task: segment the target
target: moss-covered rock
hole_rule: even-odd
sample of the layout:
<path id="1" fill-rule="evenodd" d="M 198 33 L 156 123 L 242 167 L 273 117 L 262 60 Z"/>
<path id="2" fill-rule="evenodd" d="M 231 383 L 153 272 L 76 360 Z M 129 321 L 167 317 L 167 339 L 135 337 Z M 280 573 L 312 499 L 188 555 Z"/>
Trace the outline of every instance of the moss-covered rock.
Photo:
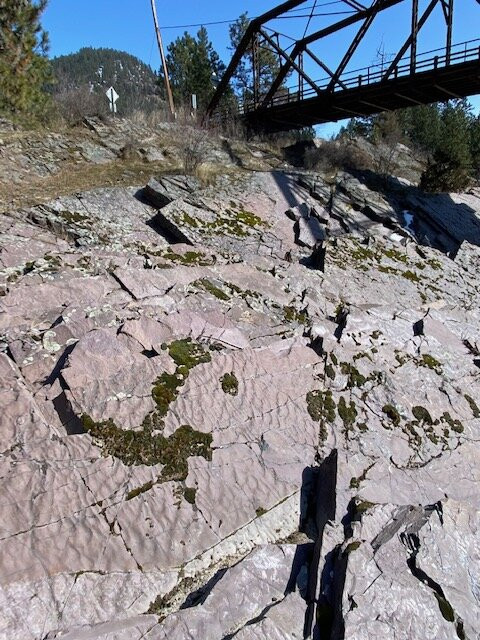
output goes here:
<path id="1" fill-rule="evenodd" d="M 358 414 L 357 413 L 356 407 L 354 402 L 347 403 L 342 395 L 338 403 L 338 413 L 343 422 L 346 431 L 348 432 L 354 424 Z"/>
<path id="2" fill-rule="evenodd" d="M 218 299 L 224 301 L 229 301 L 232 297 L 229 295 L 219 287 L 215 285 L 207 278 L 203 278 L 194 282 L 193 285 L 194 287 L 202 289 L 206 291 Z"/>
<path id="3" fill-rule="evenodd" d="M 412 412 L 415 418 L 418 422 L 426 424 L 431 425 L 433 424 L 433 420 L 430 414 L 427 409 L 421 406 L 415 406 L 412 408 Z"/>
<path id="4" fill-rule="evenodd" d="M 336 416 L 336 405 L 330 390 L 323 392 L 319 390 L 309 391 L 306 397 L 308 413 L 314 421 L 318 421 L 320 424 L 320 440 L 325 441 L 327 437 L 326 423 L 334 423 Z"/>
<path id="5" fill-rule="evenodd" d="M 474 418 L 480 418 L 480 410 L 473 398 L 467 394 L 464 395 L 464 396 L 470 407 L 472 411 Z"/>
<path id="6" fill-rule="evenodd" d="M 185 487 L 183 491 L 183 495 L 186 501 L 190 504 L 194 505 L 196 500 L 196 496 L 197 490 L 194 488 Z"/>
<path id="7" fill-rule="evenodd" d="M 227 394 L 234 396 L 238 395 L 238 380 L 233 372 L 231 373 L 227 373 L 221 378 L 221 382 L 222 390 Z"/>
<path id="8" fill-rule="evenodd" d="M 305 311 L 298 311 L 292 306 L 286 306 L 283 308 L 284 318 L 286 322 L 294 322 L 305 325 L 308 324 L 309 319 L 308 318 L 308 313 Z"/>
<path id="9" fill-rule="evenodd" d="M 435 371 L 439 376 L 443 372 L 441 363 L 437 360 L 430 354 L 422 354 L 419 365 L 428 368 Z"/>
<path id="10" fill-rule="evenodd" d="M 147 465 L 152 466 L 159 464 L 165 465 L 161 477 L 162 481 L 171 480 L 184 480 L 188 472 L 187 459 L 191 456 L 201 456 L 210 461 L 212 453 L 211 447 L 212 435 L 195 431 L 190 425 L 183 425 L 177 431 L 167 438 L 160 434 L 154 434 L 149 430 L 144 428 L 140 431 L 126 430 L 117 427 L 112 420 L 97 422 L 93 421 L 89 416 L 83 415 L 82 420 L 84 428 L 101 447 L 105 455 L 110 455 L 120 460 L 127 466 Z"/>
<path id="11" fill-rule="evenodd" d="M 198 365 L 203 363 L 207 363 L 211 361 L 211 353 L 198 343 L 194 342 L 189 338 L 186 339 L 178 340 L 171 343 L 168 347 L 168 351 L 170 356 L 178 366 L 185 366 L 189 370 Z"/>
<path id="12" fill-rule="evenodd" d="M 395 426 L 399 426 L 399 425 L 401 421 L 401 417 L 399 413 L 396 408 L 392 405 L 391 404 L 387 404 L 383 406 L 382 411 L 394 425 Z"/>

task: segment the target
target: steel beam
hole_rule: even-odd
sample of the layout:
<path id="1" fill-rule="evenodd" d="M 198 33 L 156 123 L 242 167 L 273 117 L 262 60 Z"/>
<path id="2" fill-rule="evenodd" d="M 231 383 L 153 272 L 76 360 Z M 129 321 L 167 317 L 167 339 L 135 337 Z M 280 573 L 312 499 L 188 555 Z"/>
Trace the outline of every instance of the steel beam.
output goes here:
<path id="1" fill-rule="evenodd" d="M 302 67 L 302 62 L 300 62 L 300 65 L 296 64 L 294 60 L 275 43 L 275 42 L 264 30 L 260 29 L 259 33 L 262 35 L 272 48 L 276 50 L 278 54 L 282 56 L 299 75 L 302 78 L 319 94 L 322 93 L 320 89 L 316 84 L 304 71 Z"/>
<path id="2" fill-rule="evenodd" d="M 442 0 L 442 4 L 444 11 L 445 18 L 447 26 L 447 33 L 446 56 L 446 62 L 447 66 L 450 64 L 451 58 L 452 38 L 453 26 L 453 18 L 454 0 Z"/>
<path id="3" fill-rule="evenodd" d="M 253 83 L 254 107 L 257 108 L 259 102 L 260 90 L 260 79 L 259 56 L 259 36 L 258 32 L 255 32 L 252 39 L 252 61 Z"/>
<path id="4" fill-rule="evenodd" d="M 311 34 L 308 36 L 298 41 L 299 50 L 304 50 L 305 46 L 352 25 L 368 17 L 371 13 L 375 12 L 376 13 L 390 8 L 406 0 L 376 0 L 372 6 L 351 16 Z"/>
<path id="5" fill-rule="evenodd" d="M 400 50 L 395 58 L 387 70 L 382 79 L 384 81 L 388 79 L 396 68 L 399 62 L 405 54 L 409 47 L 411 47 L 413 40 L 413 34 L 411 33 Z M 431 0 L 431 1 L 418 22 L 418 27 L 416 31 L 417 35 L 421 29 L 440 0 Z"/>
<path id="6" fill-rule="evenodd" d="M 305 51 L 314 61 L 319 66 L 332 78 L 334 77 L 334 72 L 307 47 L 305 47 Z M 337 79 L 337 84 L 343 88 L 343 89 L 347 89 L 347 86 L 339 79 Z"/>
<path id="7" fill-rule="evenodd" d="M 418 25 L 418 0 L 412 0 L 412 23 L 411 28 L 412 42 L 411 46 L 410 67 L 410 73 L 414 74 L 416 69 L 417 47 Z"/>
<path id="8" fill-rule="evenodd" d="M 300 50 L 297 43 L 294 47 L 289 57 L 281 67 L 278 74 L 267 93 L 262 102 L 262 107 L 267 105 L 271 100 L 278 90 L 286 78 L 292 67 L 296 58 L 299 56 Z"/>
<path id="9" fill-rule="evenodd" d="M 207 109 L 206 117 L 211 116 L 218 105 L 230 82 L 242 58 L 248 50 L 253 34 L 265 23 L 298 6 L 305 3 L 308 0 L 288 0 L 271 10 L 252 20 L 249 25 L 225 72 L 220 81 L 216 91 Z"/>
<path id="10" fill-rule="evenodd" d="M 351 7 L 358 11 L 364 10 L 367 8 L 366 7 L 355 0 L 342 0 Z"/>
<path id="11" fill-rule="evenodd" d="M 331 93 L 334 91 L 337 81 L 342 74 L 369 28 L 378 12 L 378 7 L 376 10 L 369 14 L 360 28 L 338 67 L 327 88 L 327 92 Z"/>
<path id="12" fill-rule="evenodd" d="M 304 51 L 310 44 L 341 30 L 367 18 L 374 13 L 378 13 L 398 4 L 405 0 L 376 0 L 371 7 L 339 21 L 300 40 L 296 43 L 290 55 L 291 59 L 295 60 L 301 51 Z M 292 68 L 290 63 L 286 62 L 281 68 L 279 73 L 272 86 L 262 102 L 262 106 L 266 106 L 278 90 Z"/>

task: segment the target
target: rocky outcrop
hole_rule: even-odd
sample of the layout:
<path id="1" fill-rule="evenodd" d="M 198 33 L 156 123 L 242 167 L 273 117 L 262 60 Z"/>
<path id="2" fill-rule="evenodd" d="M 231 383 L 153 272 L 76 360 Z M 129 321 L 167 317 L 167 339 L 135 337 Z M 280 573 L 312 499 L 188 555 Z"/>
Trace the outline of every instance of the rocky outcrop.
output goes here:
<path id="1" fill-rule="evenodd" d="M 116 187 L 92 190 L 0 216 L 0 404 L 2 411 L 2 514 L 0 569 L 1 639 L 240 638 L 477 638 L 479 629 L 478 482 L 480 411 L 477 246 L 464 242 L 454 260 L 403 230 L 401 210 L 356 178 L 343 174 L 336 186 L 311 173 L 254 172 L 220 177 L 211 188 L 178 178 L 162 179 L 154 207 L 135 189 Z"/>

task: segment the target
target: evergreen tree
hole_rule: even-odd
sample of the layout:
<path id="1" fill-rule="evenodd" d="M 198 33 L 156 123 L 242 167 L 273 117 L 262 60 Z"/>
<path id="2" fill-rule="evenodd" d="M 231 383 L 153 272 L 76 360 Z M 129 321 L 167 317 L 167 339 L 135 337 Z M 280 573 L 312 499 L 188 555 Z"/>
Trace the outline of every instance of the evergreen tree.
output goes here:
<path id="1" fill-rule="evenodd" d="M 473 119 L 472 118 L 471 129 L 471 140 L 470 144 L 472 156 L 473 167 L 475 175 L 480 180 L 480 115 Z"/>
<path id="2" fill-rule="evenodd" d="M 0 0 L 0 110 L 7 115 L 27 115 L 32 118 L 42 117 L 50 100 L 45 92 L 46 85 L 51 81 L 50 69 L 46 54 L 48 47 L 48 36 L 41 26 L 40 18 L 48 0 Z"/>
<path id="3" fill-rule="evenodd" d="M 441 115 L 441 135 L 436 149 L 433 155 L 433 159 L 422 176 L 421 187 L 430 191 L 458 191 L 466 188 L 471 180 L 472 168 L 471 137 L 471 129 L 472 119 L 471 108 L 466 99 L 448 102 L 443 108 Z"/>
<path id="4" fill-rule="evenodd" d="M 430 154 L 434 153 L 437 148 L 440 141 L 442 125 L 441 120 L 441 110 L 438 104 L 422 105 L 397 111 L 399 119 L 400 125 L 407 139 L 415 146 Z"/>
<path id="5" fill-rule="evenodd" d="M 424 105 L 382 114 L 368 118 L 350 120 L 346 128 L 342 128 L 338 138 L 362 136 L 373 142 L 387 143 L 392 149 L 400 141 L 422 150 L 430 160 L 428 166 L 422 177 L 421 185 L 424 189 L 432 191 L 454 191 L 464 189 L 470 182 L 472 175 L 480 176 L 480 116 L 476 118 L 472 115 L 472 107 L 466 99 L 460 99 L 441 104 Z"/>
<path id="6" fill-rule="evenodd" d="M 272 83 L 280 70 L 280 63 L 277 54 L 264 43 L 258 50 L 259 72 L 259 87 L 260 95 L 267 93 Z M 234 78 L 235 91 L 245 100 L 253 98 L 253 47 L 250 45 L 238 66 Z M 250 23 L 247 13 L 243 13 L 230 27 L 229 31 L 230 33 L 231 49 L 234 50 L 238 47 Z"/>
<path id="7" fill-rule="evenodd" d="M 357 117 L 349 120 L 346 126 L 342 126 L 336 138 L 340 140 L 344 138 L 351 139 L 358 137 L 362 137 L 367 139 L 371 139 L 374 123 L 374 118 L 361 118 Z"/>
<path id="8" fill-rule="evenodd" d="M 216 82 L 225 71 L 225 67 L 214 48 L 208 37 L 207 30 L 203 27 L 198 31 L 196 39 L 186 32 L 183 36 L 178 38 L 168 46 L 167 62 L 175 101 L 177 104 L 190 105 L 191 94 L 196 94 L 199 109 L 203 111 L 207 106 L 215 90 Z"/>

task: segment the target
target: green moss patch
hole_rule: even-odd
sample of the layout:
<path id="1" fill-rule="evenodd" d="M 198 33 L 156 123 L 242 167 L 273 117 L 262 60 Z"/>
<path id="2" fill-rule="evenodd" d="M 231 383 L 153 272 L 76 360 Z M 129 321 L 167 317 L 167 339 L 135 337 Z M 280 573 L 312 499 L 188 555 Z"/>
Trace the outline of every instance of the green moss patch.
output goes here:
<path id="1" fill-rule="evenodd" d="M 194 488 L 190 488 L 186 487 L 183 492 L 184 497 L 186 501 L 190 504 L 195 504 L 197 490 Z"/>
<path id="2" fill-rule="evenodd" d="M 341 370 L 342 374 L 348 376 L 348 380 L 347 384 L 348 388 L 359 387 L 363 386 L 367 382 L 367 378 L 360 373 L 352 364 L 345 362 L 341 362 Z"/>
<path id="3" fill-rule="evenodd" d="M 335 380 L 336 376 L 336 373 L 334 367 L 333 368 L 332 364 L 327 364 L 325 367 L 325 375 L 332 380 Z"/>
<path id="4" fill-rule="evenodd" d="M 308 411 L 313 420 L 318 421 L 324 419 L 332 423 L 334 422 L 336 415 L 335 411 L 336 407 L 335 401 L 333 399 L 332 392 L 330 391 L 323 392 L 318 390 L 315 390 L 308 393 L 306 397 Z"/>
<path id="5" fill-rule="evenodd" d="M 320 423 L 320 437 L 322 441 L 325 441 L 327 437 L 326 422 L 333 423 L 336 417 L 336 405 L 330 390 L 323 392 L 319 390 L 315 390 L 308 393 L 306 397 L 307 405 L 307 409 L 309 414 L 313 420 Z"/>
<path id="6" fill-rule="evenodd" d="M 355 503 L 355 513 L 359 515 L 360 515 L 366 512 L 375 506 L 375 503 L 370 502 L 365 500 L 360 500 L 356 502 Z"/>
<path id="7" fill-rule="evenodd" d="M 429 354 L 422 354 L 419 365 L 428 368 L 435 371 L 439 376 L 443 372 L 441 363 Z"/>
<path id="8" fill-rule="evenodd" d="M 308 313 L 305 311 L 298 312 L 293 306 L 284 306 L 283 310 L 284 318 L 286 322 L 294 322 L 305 325 L 308 324 Z"/>
<path id="9" fill-rule="evenodd" d="M 163 373 L 157 380 L 154 385 L 152 391 L 152 395 L 157 407 L 159 415 L 163 417 L 167 415 L 170 404 L 175 400 L 178 395 L 179 387 L 183 385 L 185 381 L 183 375 Z"/>
<path id="10" fill-rule="evenodd" d="M 410 281 L 410 282 L 417 283 L 421 282 L 421 280 L 416 273 L 409 270 L 402 272 L 402 276 L 406 279 Z"/>
<path id="11" fill-rule="evenodd" d="M 202 456 L 210 461 L 212 435 L 195 431 L 190 425 L 183 425 L 167 439 L 160 433 L 164 427 L 163 418 L 167 415 L 170 404 L 177 398 L 180 388 L 185 382 L 191 369 L 200 364 L 211 362 L 211 354 L 203 346 L 188 339 L 174 341 L 168 345 L 162 345 L 162 349 L 167 350 L 177 366 L 175 374 L 163 373 L 153 385 L 152 394 L 156 406 L 155 410 L 146 416 L 139 430 L 126 430 L 118 428 L 112 419 L 96 422 L 86 415 L 82 416 L 82 422 L 85 430 L 102 448 L 105 455 L 111 455 L 119 459 L 128 466 L 165 464 L 160 480 L 184 480 L 188 472 L 187 461 L 188 456 Z M 134 497 L 148 488 L 142 488 L 134 491 L 130 498 Z"/>
<path id="12" fill-rule="evenodd" d="M 347 403 L 342 395 L 338 403 L 338 413 L 343 422 L 346 431 L 348 432 L 354 424 L 358 414 L 354 402 Z"/>
<path id="13" fill-rule="evenodd" d="M 105 455 L 110 455 L 120 460 L 127 466 L 145 465 L 152 466 L 159 464 L 165 465 L 161 477 L 162 481 L 173 480 L 184 480 L 187 476 L 188 470 L 187 459 L 191 456 L 201 456 L 210 461 L 212 453 L 211 449 L 212 435 L 196 431 L 189 425 L 181 426 L 177 431 L 167 438 L 159 434 L 153 434 L 148 428 L 140 431 L 126 430 L 118 428 L 112 420 L 101 422 L 95 422 L 89 416 L 83 415 L 82 420 L 85 431 L 91 435 L 93 439 L 101 445 Z"/>
<path id="14" fill-rule="evenodd" d="M 345 549 L 344 553 L 347 554 L 351 553 L 357 550 L 361 546 L 361 542 L 360 541 L 357 541 L 349 543 Z"/>
<path id="15" fill-rule="evenodd" d="M 426 424 L 431 425 L 433 424 L 433 420 L 430 414 L 426 408 L 419 406 L 415 406 L 412 408 L 412 412 L 415 418 L 418 422 Z"/>
<path id="16" fill-rule="evenodd" d="M 444 412 L 441 418 L 442 422 L 449 425 L 452 430 L 458 434 L 463 433 L 464 427 L 462 423 L 457 419 L 452 418 L 449 412 Z"/>
<path id="17" fill-rule="evenodd" d="M 464 396 L 470 407 L 475 418 L 480 418 L 480 410 L 476 403 L 471 396 L 470 396 L 466 394 Z"/>
<path id="18" fill-rule="evenodd" d="M 89 219 L 87 215 L 78 212 L 72 211 L 63 210 L 61 211 L 56 211 L 52 213 L 57 216 L 64 220 L 65 222 L 74 224 L 78 224 L 85 221 Z"/>
<path id="19" fill-rule="evenodd" d="M 209 363 L 211 360 L 211 355 L 203 346 L 198 343 L 194 342 L 189 338 L 186 339 L 178 340 L 171 343 L 168 347 L 168 351 L 170 356 L 174 361 L 178 367 L 183 366 L 189 370 L 198 365 L 204 363 Z"/>
<path id="20" fill-rule="evenodd" d="M 194 282 L 192 286 L 203 289 L 218 299 L 224 301 L 228 301 L 232 298 L 227 293 L 220 288 L 215 285 L 207 278 L 203 278 Z"/>
<path id="21" fill-rule="evenodd" d="M 401 417 L 398 411 L 397 410 L 394 406 L 390 404 L 386 404 L 382 409 L 382 411 L 394 425 L 394 426 L 398 426 L 399 425 L 401 421 Z"/>
<path id="22" fill-rule="evenodd" d="M 153 487 L 155 483 L 154 481 L 150 481 L 139 487 L 132 490 L 127 493 L 126 500 L 128 501 L 138 496 L 151 490 Z"/>
<path id="23" fill-rule="evenodd" d="M 226 373 L 221 379 L 221 386 L 224 393 L 234 396 L 238 395 L 238 380 L 233 372 L 231 373 Z"/>
<path id="24" fill-rule="evenodd" d="M 160 255 L 164 258 L 176 264 L 187 266 L 211 266 L 214 262 L 214 258 L 206 256 L 203 252 L 188 251 L 183 254 L 178 254 L 174 252 L 169 248 L 168 250 Z"/>
<path id="25" fill-rule="evenodd" d="M 202 224 L 201 232 L 220 234 L 224 235 L 226 234 L 238 237 L 245 237 L 250 235 L 250 231 L 259 228 L 269 226 L 258 216 L 251 212 L 243 210 L 227 209 L 222 214 L 218 214 L 215 220 Z M 195 225 L 190 224 L 186 219 L 184 214 L 183 220 L 192 226 L 198 226 L 195 220 Z"/>
<path id="26" fill-rule="evenodd" d="M 389 259 L 407 264 L 408 262 L 408 258 L 406 254 L 404 254 L 393 248 L 389 248 L 384 250 L 383 253 Z"/>

